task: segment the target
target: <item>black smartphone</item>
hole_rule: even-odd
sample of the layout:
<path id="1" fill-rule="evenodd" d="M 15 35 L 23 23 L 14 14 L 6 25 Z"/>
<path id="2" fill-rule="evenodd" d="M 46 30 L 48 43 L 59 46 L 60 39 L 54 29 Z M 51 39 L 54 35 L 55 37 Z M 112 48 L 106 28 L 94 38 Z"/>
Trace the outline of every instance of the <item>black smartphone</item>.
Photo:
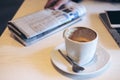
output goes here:
<path id="1" fill-rule="evenodd" d="M 120 28 L 120 10 L 112 10 L 110 11 L 106 11 L 106 14 L 108 21 L 112 28 Z"/>

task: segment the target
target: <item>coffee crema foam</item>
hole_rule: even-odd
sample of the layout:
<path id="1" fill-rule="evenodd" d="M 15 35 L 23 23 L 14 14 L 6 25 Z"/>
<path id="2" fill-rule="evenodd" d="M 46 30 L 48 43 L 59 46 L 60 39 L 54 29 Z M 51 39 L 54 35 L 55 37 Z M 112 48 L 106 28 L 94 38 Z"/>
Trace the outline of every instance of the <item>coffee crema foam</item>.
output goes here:
<path id="1" fill-rule="evenodd" d="M 82 37 L 69 37 L 71 40 L 81 42 L 89 42 L 90 40 L 88 38 Z"/>
<path id="2" fill-rule="evenodd" d="M 94 40 L 96 38 L 96 34 L 93 30 L 86 28 L 81 27 L 74 29 L 69 32 L 71 33 L 68 37 L 68 38 L 74 41 L 81 42 L 88 42 Z"/>

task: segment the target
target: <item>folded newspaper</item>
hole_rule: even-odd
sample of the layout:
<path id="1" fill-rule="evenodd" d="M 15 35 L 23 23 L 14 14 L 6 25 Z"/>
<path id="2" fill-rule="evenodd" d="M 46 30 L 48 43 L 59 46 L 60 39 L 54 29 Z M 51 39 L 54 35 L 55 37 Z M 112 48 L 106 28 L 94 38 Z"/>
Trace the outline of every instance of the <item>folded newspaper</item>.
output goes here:
<path id="1" fill-rule="evenodd" d="M 8 27 L 12 34 L 15 39 L 16 39 L 24 45 L 26 45 L 24 46 L 30 45 L 38 41 L 39 41 L 39 40 L 51 35 L 52 34 L 61 30 L 81 20 L 82 18 L 82 16 L 84 16 L 86 12 L 86 10 L 84 6 L 73 2 L 69 2 L 68 4 L 63 6 L 62 8 L 58 10 L 46 9 L 40 11 L 27 15 L 20 18 L 15 19 L 8 22 Z"/>

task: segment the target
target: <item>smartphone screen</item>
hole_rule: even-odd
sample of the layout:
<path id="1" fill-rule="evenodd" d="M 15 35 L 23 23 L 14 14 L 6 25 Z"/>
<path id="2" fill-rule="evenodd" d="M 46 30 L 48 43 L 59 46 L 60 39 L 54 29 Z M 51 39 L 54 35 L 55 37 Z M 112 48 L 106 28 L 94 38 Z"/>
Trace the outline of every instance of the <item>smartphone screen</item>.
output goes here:
<path id="1" fill-rule="evenodd" d="M 120 10 L 115 10 L 117 11 L 106 11 L 106 15 L 110 24 L 112 28 L 120 28 Z"/>

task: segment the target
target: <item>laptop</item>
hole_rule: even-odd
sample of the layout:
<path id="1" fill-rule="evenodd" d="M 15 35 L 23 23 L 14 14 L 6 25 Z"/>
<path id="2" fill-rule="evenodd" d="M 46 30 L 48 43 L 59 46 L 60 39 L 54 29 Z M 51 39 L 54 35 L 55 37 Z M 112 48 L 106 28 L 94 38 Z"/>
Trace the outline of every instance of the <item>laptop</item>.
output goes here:
<path id="1" fill-rule="evenodd" d="M 120 47 L 120 28 L 112 28 L 109 23 L 107 17 L 105 13 L 100 13 L 99 16 L 101 20 L 105 26 L 106 28 L 112 36 L 114 40 L 115 40 L 119 47 Z"/>

